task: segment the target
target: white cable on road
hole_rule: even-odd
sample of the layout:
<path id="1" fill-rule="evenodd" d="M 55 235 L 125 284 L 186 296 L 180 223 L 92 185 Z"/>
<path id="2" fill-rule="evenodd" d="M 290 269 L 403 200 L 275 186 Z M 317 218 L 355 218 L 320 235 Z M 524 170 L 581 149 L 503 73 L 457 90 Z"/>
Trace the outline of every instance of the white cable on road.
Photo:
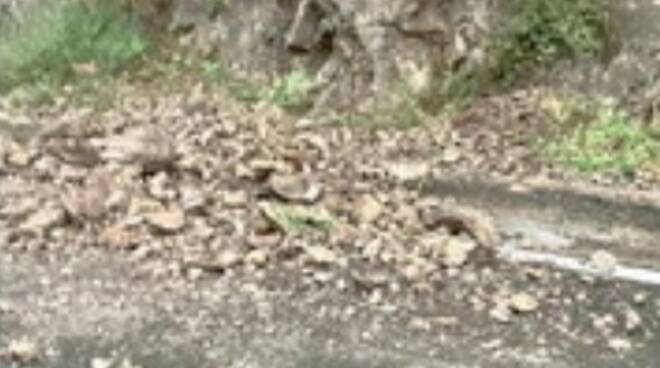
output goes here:
<path id="1" fill-rule="evenodd" d="M 564 270 L 577 272 L 591 276 L 633 282 L 660 287 L 660 272 L 654 270 L 617 265 L 606 273 L 600 272 L 587 261 L 545 252 L 517 249 L 510 247 L 504 247 L 500 249 L 499 257 L 507 261 L 514 263 L 531 263 L 547 265 Z"/>

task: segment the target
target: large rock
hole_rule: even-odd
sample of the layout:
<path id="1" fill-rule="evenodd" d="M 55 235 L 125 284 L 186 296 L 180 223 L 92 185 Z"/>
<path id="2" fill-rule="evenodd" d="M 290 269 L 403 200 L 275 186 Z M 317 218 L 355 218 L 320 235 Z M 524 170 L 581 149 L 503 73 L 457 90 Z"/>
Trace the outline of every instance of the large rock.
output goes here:
<path id="1" fill-rule="evenodd" d="M 227 2 L 217 14 L 217 18 L 209 25 L 203 22 L 207 38 L 217 46 L 219 59 L 240 75 L 257 76 L 267 80 L 275 75 L 285 73 L 295 65 L 303 65 L 317 84 L 317 104 L 354 107 L 356 101 L 368 96 L 381 95 L 392 90 L 401 80 L 418 92 L 430 87 L 431 78 L 457 58 L 478 59 L 483 53 L 480 35 L 488 32 L 491 1 L 483 0 L 392 0 L 388 1 L 374 0 L 341 1 L 337 0 L 307 0 L 273 1 L 246 0 Z"/>
<path id="2" fill-rule="evenodd" d="M 239 74 L 264 80 L 287 72 L 295 65 L 303 65 L 317 84 L 315 90 L 316 105 L 355 109 L 356 101 L 364 101 L 366 97 L 386 95 L 403 83 L 419 94 L 434 88 L 433 79 L 452 72 L 459 63 L 462 67 L 478 67 L 488 60 L 488 44 L 492 36 L 506 20 L 501 0 L 283 0 L 277 1 L 246 0 L 225 2 L 212 22 L 202 21 L 206 40 L 216 47 L 220 61 Z M 655 99 L 658 70 L 657 52 L 660 41 L 660 7 L 656 2 L 640 0 L 607 0 L 609 14 L 607 55 L 601 60 L 593 60 L 560 67 L 560 73 L 551 73 L 552 82 L 562 88 L 612 96 L 624 101 L 636 101 L 645 96 Z"/>

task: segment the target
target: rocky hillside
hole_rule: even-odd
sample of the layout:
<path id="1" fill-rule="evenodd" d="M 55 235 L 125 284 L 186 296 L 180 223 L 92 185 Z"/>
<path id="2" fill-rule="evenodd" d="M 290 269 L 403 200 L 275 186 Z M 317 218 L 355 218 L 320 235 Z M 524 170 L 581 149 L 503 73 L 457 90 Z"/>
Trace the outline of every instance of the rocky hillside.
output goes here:
<path id="1" fill-rule="evenodd" d="M 554 85 L 614 96 L 627 102 L 644 100 L 647 105 L 654 99 L 657 79 L 656 49 L 658 45 L 660 8 L 652 2 L 632 0 L 533 1 L 447 0 L 395 0 L 386 2 L 371 0 L 342 1 L 332 0 L 249 1 L 181 0 L 159 1 L 124 1 L 126 7 L 151 23 L 182 34 L 193 32 L 186 40 L 236 74 L 258 81 L 270 80 L 298 69 L 304 70 L 313 83 L 313 106 L 317 108 L 334 107 L 354 109 L 356 101 L 367 101 L 368 97 L 389 95 L 403 88 L 417 95 L 442 99 L 444 81 L 458 79 L 459 84 L 488 73 L 488 82 L 501 82 L 501 78 L 529 81 L 532 75 L 550 75 Z M 20 22 L 24 18 L 23 9 L 35 2 L 3 0 L 0 7 L 5 23 Z M 561 73 L 542 73 L 558 61 L 564 62 L 558 67 Z"/>

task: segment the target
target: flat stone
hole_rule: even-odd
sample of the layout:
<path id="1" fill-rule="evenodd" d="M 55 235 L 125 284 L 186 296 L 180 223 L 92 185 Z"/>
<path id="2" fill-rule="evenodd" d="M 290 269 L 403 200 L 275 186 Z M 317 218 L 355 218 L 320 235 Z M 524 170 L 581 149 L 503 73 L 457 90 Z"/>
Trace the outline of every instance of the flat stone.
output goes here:
<path id="1" fill-rule="evenodd" d="M 385 209 L 381 202 L 377 200 L 374 196 L 370 195 L 364 195 L 359 201 L 355 209 L 357 217 L 361 223 L 370 224 L 376 221 L 384 213 Z"/>
<path id="2" fill-rule="evenodd" d="M 47 205 L 33 213 L 24 221 L 21 227 L 23 230 L 38 232 L 51 230 L 51 229 L 64 223 L 66 216 L 64 209 L 60 207 L 52 205 Z"/>
<path id="3" fill-rule="evenodd" d="M 185 212 L 181 209 L 176 207 L 161 211 L 145 214 L 145 220 L 157 230 L 165 232 L 172 233 L 182 230 L 185 225 L 185 218 L 186 220 Z"/>
<path id="4" fill-rule="evenodd" d="M 521 313 L 530 313 L 535 311 L 541 306 L 537 298 L 528 293 L 522 292 L 514 295 L 509 299 L 509 303 L 510 307 L 514 312 Z"/>
<path id="5" fill-rule="evenodd" d="M 467 262 L 470 255 L 477 247 L 476 243 L 467 239 L 462 239 L 458 237 L 450 237 L 444 247 L 443 252 L 443 264 L 448 267 L 458 267 L 462 266 Z"/>
<path id="6" fill-rule="evenodd" d="M 319 200 L 323 192 L 321 184 L 312 180 L 299 175 L 274 175 L 270 177 L 269 184 L 271 190 L 278 196 L 283 199 L 291 202 L 308 203 L 313 203 Z"/>

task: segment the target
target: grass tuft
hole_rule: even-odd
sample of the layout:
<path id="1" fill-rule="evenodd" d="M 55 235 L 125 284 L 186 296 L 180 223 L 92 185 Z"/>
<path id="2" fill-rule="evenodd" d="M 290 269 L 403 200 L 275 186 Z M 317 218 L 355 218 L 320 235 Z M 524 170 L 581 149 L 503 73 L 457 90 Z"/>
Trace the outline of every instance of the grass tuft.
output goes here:
<path id="1" fill-rule="evenodd" d="M 545 68 L 560 59 L 574 59 L 582 57 L 596 57 L 603 52 L 607 38 L 607 15 L 606 2 L 602 0 L 510 0 L 505 5 L 506 21 L 494 44 L 494 64 L 491 72 L 495 80 L 505 84 L 510 83 L 541 68 Z"/>
<path id="2" fill-rule="evenodd" d="M 136 22 L 117 7 L 108 3 L 93 6 L 87 5 L 81 1 L 69 0 L 58 0 L 36 6 L 20 25 L 12 27 L 5 25 L 0 32 L 0 92 L 6 92 L 18 86 L 33 84 L 57 85 L 68 81 L 76 75 L 76 66 L 87 65 L 92 74 L 111 74 L 119 71 L 147 51 L 148 41 L 139 30 Z"/>
<path id="3" fill-rule="evenodd" d="M 262 98 L 288 111 L 304 111 L 311 108 L 312 101 L 310 95 L 315 86 L 313 78 L 305 71 L 301 69 L 295 69 L 281 77 L 276 79 L 270 87 L 262 91 Z"/>
<path id="4" fill-rule="evenodd" d="M 548 156 L 553 160 L 565 166 L 588 174 L 603 173 L 631 175 L 657 158 L 660 151 L 660 143 L 641 123 L 625 112 L 609 107 L 591 107 L 574 104 L 568 104 L 561 106 L 554 103 L 554 108 L 550 111 L 552 116 L 565 132 L 563 136 L 547 144 L 545 150 Z"/>

